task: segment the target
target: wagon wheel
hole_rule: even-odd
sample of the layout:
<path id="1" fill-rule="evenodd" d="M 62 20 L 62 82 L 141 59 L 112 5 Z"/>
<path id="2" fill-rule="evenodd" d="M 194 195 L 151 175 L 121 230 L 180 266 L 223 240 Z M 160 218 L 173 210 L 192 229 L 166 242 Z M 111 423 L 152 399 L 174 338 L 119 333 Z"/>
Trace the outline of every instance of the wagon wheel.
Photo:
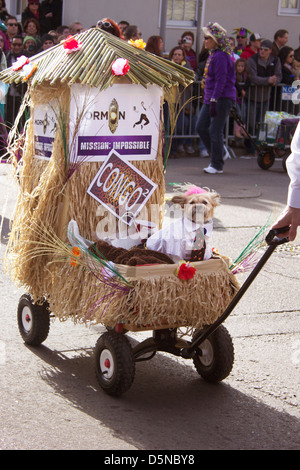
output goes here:
<path id="1" fill-rule="evenodd" d="M 286 161 L 291 152 L 290 153 L 290 148 L 286 149 L 284 149 L 274 148 L 274 153 L 276 158 L 282 158 L 282 166 L 284 171 L 287 172 L 286 163 Z"/>
<path id="2" fill-rule="evenodd" d="M 216 383 L 225 379 L 231 372 L 234 361 L 234 349 L 231 337 L 225 327 L 222 325 L 200 344 L 196 350 L 196 353 L 193 359 L 194 364 L 197 371 L 202 378 L 208 382 Z M 196 329 L 193 340 L 201 333 Z"/>
<path id="3" fill-rule="evenodd" d="M 274 163 L 275 159 L 274 153 L 272 149 L 267 149 L 269 150 L 260 151 L 257 157 L 257 162 L 260 167 L 261 168 L 265 170 L 269 169 Z"/>
<path id="4" fill-rule="evenodd" d="M 114 331 L 108 331 L 98 338 L 95 348 L 95 354 L 96 376 L 98 383 L 105 392 L 111 395 L 117 396 L 122 394 L 130 388 L 133 382 L 135 373 L 135 363 L 132 349 L 127 337 Z"/>
<path id="5" fill-rule="evenodd" d="M 290 154 L 290 152 L 286 152 L 286 153 L 282 158 L 282 166 L 284 171 L 287 172 L 287 169 L 286 162 Z"/>
<path id="6" fill-rule="evenodd" d="M 44 301 L 41 305 L 32 303 L 31 295 L 25 294 L 20 297 L 18 306 L 17 315 L 19 331 L 25 343 L 29 345 L 36 346 L 40 345 L 48 337 L 50 326 L 50 313 L 48 301 Z"/>

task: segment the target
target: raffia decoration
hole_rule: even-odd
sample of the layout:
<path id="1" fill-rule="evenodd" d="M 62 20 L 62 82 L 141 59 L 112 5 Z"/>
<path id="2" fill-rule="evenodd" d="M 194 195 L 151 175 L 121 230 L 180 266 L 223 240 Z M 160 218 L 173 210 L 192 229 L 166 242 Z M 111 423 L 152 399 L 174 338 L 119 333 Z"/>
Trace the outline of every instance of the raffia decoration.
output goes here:
<path id="1" fill-rule="evenodd" d="M 32 119 L 30 119 L 27 126 L 25 145 L 19 177 L 19 190 L 14 220 L 7 248 L 4 267 L 15 282 L 22 284 L 28 291 L 40 296 L 47 293 L 48 279 L 44 269 L 48 260 L 47 255 L 32 259 L 28 254 L 31 250 L 33 243 L 39 239 L 34 226 L 41 222 L 47 227 L 58 227 L 60 218 L 61 204 L 64 197 L 65 185 L 65 178 L 64 155 L 62 137 L 57 131 L 53 147 L 53 157 L 49 162 L 33 158 L 33 146 L 34 140 Z M 50 101 L 50 97 L 56 96 L 61 102 L 61 106 L 67 106 L 69 93 L 67 86 L 60 86 L 50 94 L 46 87 L 38 88 L 32 95 L 32 106 Z"/>
<path id="2" fill-rule="evenodd" d="M 110 289 L 100 283 L 96 283 L 91 273 L 80 267 L 78 271 L 65 263 L 61 268 L 60 274 L 67 281 L 61 285 L 59 291 L 55 289 L 55 283 L 52 284 L 53 288 L 49 296 L 50 307 L 57 317 L 63 320 L 71 317 L 76 322 L 82 322 L 103 323 L 109 326 L 114 326 L 118 323 L 124 323 L 127 329 L 132 331 L 187 326 L 195 328 L 201 328 L 205 325 L 211 324 L 218 319 L 232 299 L 239 288 L 236 278 L 232 275 L 223 259 L 219 258 L 207 261 L 197 263 L 197 272 L 193 279 L 186 281 L 179 280 L 174 273 L 176 266 L 157 265 L 150 268 L 151 273 L 144 277 L 137 274 L 137 278 L 127 278 L 133 287 L 126 296 L 114 296 L 113 300 L 100 302 L 95 306 L 96 301 L 110 294 Z M 76 278 L 76 288 L 69 296 L 69 283 L 73 285 Z M 129 268 L 123 265 L 123 269 Z"/>
<path id="3" fill-rule="evenodd" d="M 34 158 L 34 131 L 32 118 L 27 121 L 22 163 L 17 168 L 19 191 L 15 215 L 5 258 L 5 270 L 17 284 L 21 284 L 36 300 L 45 296 L 49 299 L 53 312 L 61 319 L 72 318 L 76 321 L 83 321 L 87 312 L 92 310 L 90 304 L 95 292 L 95 281 L 87 270 L 80 266 L 74 278 L 74 271 L 68 263 L 53 263 L 54 255 L 45 250 L 34 256 L 32 250 L 41 243 L 41 235 L 36 229 L 37 225 L 55 233 L 63 243 L 67 241 L 67 224 L 73 218 L 78 224 L 80 233 L 89 240 L 96 240 L 96 229 L 105 231 L 104 222 L 106 210 L 87 194 L 87 189 L 101 163 L 84 163 L 68 179 L 69 145 L 69 128 L 70 84 L 79 83 L 97 87 L 100 91 L 116 83 L 142 84 L 145 88 L 149 84 L 156 84 L 164 89 L 166 99 L 174 109 L 173 92 L 179 85 L 186 87 L 194 81 L 194 74 L 187 69 L 139 49 L 109 34 L 97 29 L 92 29 L 75 36 L 82 44 L 81 50 L 67 55 L 62 44 L 58 45 L 31 58 L 38 68 L 28 82 L 28 90 L 17 119 L 17 122 L 26 106 L 34 107 L 56 100 L 65 117 L 63 125 L 56 132 L 51 159 L 48 162 Z M 159 186 L 147 203 L 145 210 L 149 212 L 152 204 L 158 207 L 156 224 L 160 229 L 162 222 L 165 191 L 163 156 L 163 121 L 160 125 L 159 146 L 155 161 L 132 161 L 133 165 Z M 111 64 L 119 57 L 126 57 L 130 63 L 130 70 L 126 76 L 119 78 L 111 74 Z M 23 79 L 21 71 L 14 71 L 10 68 L 1 72 L 0 79 L 6 83 L 20 83 Z M 15 162 L 16 142 L 23 139 L 18 134 L 16 123 L 10 134 L 10 152 Z M 124 296 L 119 298 L 120 306 L 113 301 L 110 305 L 116 307 L 115 312 L 129 310 Z M 154 301 L 154 284 L 147 286 L 140 282 L 144 298 L 148 287 L 152 293 L 150 298 Z M 99 311 L 93 316 L 93 321 L 104 321 Z M 103 294 L 108 293 L 101 283 L 97 287 Z M 113 317 L 107 317 L 109 322 L 114 322 Z M 106 314 L 111 315 L 109 307 Z M 106 236 L 112 234 L 106 231 Z"/>
<path id="4" fill-rule="evenodd" d="M 65 282 L 61 265 L 45 268 L 50 258 L 45 254 L 31 259 L 30 253 L 34 244 L 40 240 L 35 228 L 37 224 L 41 224 L 47 228 L 54 229 L 57 234 L 63 241 L 67 240 L 67 223 L 72 219 L 76 220 L 80 231 L 87 239 L 96 240 L 99 233 L 103 233 L 108 237 L 116 233 L 116 226 L 110 226 L 110 232 L 105 230 L 107 212 L 105 208 L 98 204 L 96 200 L 87 194 L 87 189 L 91 181 L 101 165 L 101 162 L 84 163 L 67 179 L 68 166 L 65 165 L 70 156 L 65 154 L 69 143 L 69 121 L 64 123 L 64 132 L 58 127 L 54 141 L 52 155 L 48 162 L 33 157 L 34 151 L 34 141 L 33 122 L 32 117 L 27 124 L 26 136 L 22 161 L 18 174 L 19 192 L 15 216 L 5 257 L 5 269 L 13 280 L 22 286 L 36 298 L 49 295 L 50 290 L 55 297 L 54 291 L 60 291 Z M 155 222 L 160 229 L 162 223 L 165 189 L 162 153 L 162 135 L 160 135 L 158 152 L 156 160 L 150 161 L 133 161 L 136 167 L 157 184 L 158 188 L 152 195 L 145 208 L 146 212 L 150 211 L 151 205 L 155 205 L 158 209 Z M 58 84 L 51 88 L 47 82 L 32 89 L 30 106 L 46 104 L 53 100 L 57 100 L 61 109 L 66 111 L 65 116 L 69 115 L 70 88 L 64 84 Z M 52 290 L 53 279 L 57 279 Z"/>
<path id="5" fill-rule="evenodd" d="M 74 322 L 91 323 L 103 323 L 110 326 L 120 323 L 126 324 L 126 328 L 132 331 L 186 326 L 200 329 L 205 325 L 213 323 L 223 312 L 239 288 L 238 282 L 228 267 L 230 261 L 222 256 L 205 261 L 193 263 L 196 273 L 192 279 L 182 280 L 176 276 L 176 265 L 129 266 L 119 265 L 113 266 L 113 275 L 106 277 L 102 269 L 107 267 L 107 260 L 100 258 L 88 251 L 75 248 L 81 253 L 74 264 L 72 258 L 73 248 L 61 240 L 52 228 L 47 229 L 41 221 L 24 224 L 24 232 L 23 246 L 27 246 L 22 253 L 26 265 L 38 270 L 39 285 L 33 273 L 31 279 L 28 272 L 24 282 L 35 302 L 46 296 L 52 313 L 62 321 L 71 318 Z"/>

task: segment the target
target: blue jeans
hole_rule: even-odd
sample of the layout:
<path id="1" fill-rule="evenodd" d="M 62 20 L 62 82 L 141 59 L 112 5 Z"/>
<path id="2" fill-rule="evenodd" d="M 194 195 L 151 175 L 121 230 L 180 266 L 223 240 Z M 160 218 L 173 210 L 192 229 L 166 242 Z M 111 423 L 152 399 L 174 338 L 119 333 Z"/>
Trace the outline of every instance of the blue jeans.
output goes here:
<path id="1" fill-rule="evenodd" d="M 195 115 L 191 114 L 185 114 L 183 109 L 183 111 L 181 111 L 178 117 L 176 125 L 176 134 L 179 135 L 189 135 L 193 136 L 195 128 L 196 119 Z M 178 142 L 187 145 L 192 145 L 193 142 L 193 138 L 188 138 L 184 139 L 179 139 Z M 190 120 L 191 122 L 191 131 L 190 128 Z"/>
<path id="2" fill-rule="evenodd" d="M 233 100 L 229 98 L 219 98 L 217 104 L 217 116 L 212 118 L 209 111 L 210 105 L 208 104 L 203 104 L 198 117 L 196 125 L 196 129 L 200 136 L 211 157 L 211 165 L 217 170 L 222 170 L 224 165 L 223 154 L 224 156 L 224 129 L 227 117 L 228 117 L 230 110 L 234 104 Z"/>

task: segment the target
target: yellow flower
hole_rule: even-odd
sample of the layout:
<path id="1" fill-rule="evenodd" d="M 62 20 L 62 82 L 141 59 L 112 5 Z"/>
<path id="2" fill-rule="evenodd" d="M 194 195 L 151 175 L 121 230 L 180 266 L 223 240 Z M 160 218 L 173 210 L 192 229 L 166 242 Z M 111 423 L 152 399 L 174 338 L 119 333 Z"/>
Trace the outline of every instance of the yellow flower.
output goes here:
<path id="1" fill-rule="evenodd" d="M 134 41 L 131 39 L 127 42 L 132 45 L 133 45 L 133 46 L 141 49 L 145 49 L 146 45 L 146 43 L 142 40 L 144 39 L 139 39 Z"/>

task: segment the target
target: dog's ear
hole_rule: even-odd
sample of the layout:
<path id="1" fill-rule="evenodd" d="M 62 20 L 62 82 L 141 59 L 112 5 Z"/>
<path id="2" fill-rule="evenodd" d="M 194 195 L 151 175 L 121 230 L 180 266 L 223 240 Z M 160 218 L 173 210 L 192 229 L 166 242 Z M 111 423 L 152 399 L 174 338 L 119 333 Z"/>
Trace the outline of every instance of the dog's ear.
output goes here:
<path id="1" fill-rule="evenodd" d="M 183 195 L 175 195 L 177 196 L 173 196 L 173 198 L 171 200 L 172 203 L 177 204 L 178 204 L 183 208 L 184 206 L 187 202 L 187 198 Z"/>
<path id="2" fill-rule="evenodd" d="M 215 207 L 219 205 L 220 201 L 220 195 L 216 192 L 212 192 L 211 191 L 210 196 L 212 203 L 213 207 Z"/>

